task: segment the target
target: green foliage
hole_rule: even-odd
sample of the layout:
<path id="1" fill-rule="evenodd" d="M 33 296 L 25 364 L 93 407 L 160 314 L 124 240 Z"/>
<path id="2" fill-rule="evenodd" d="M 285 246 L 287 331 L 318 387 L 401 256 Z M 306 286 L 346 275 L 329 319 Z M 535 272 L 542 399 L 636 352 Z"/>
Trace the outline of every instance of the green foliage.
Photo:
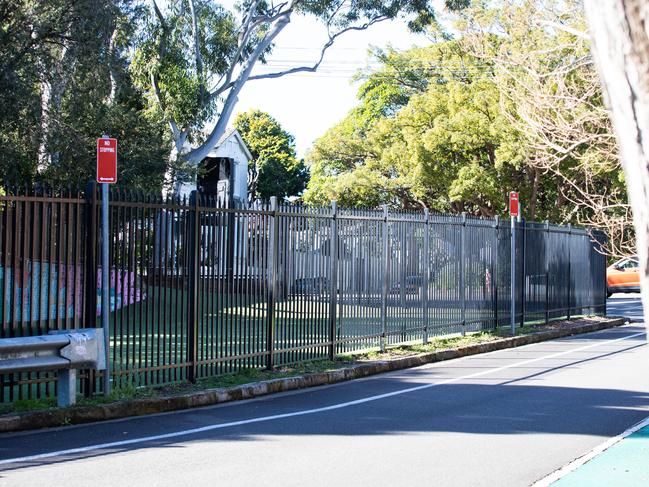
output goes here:
<path id="1" fill-rule="evenodd" d="M 521 2 L 507 0 L 494 7 L 492 2 L 478 1 L 462 12 L 454 26 L 459 39 L 439 41 L 428 47 L 404 51 L 376 50 L 374 56 L 383 66 L 376 72 L 360 72 L 359 102 L 346 117 L 315 142 L 307 157 L 312 176 L 303 199 L 309 203 L 323 205 L 334 199 L 346 205 L 367 206 L 387 204 L 397 208 L 418 209 L 424 207 L 443 212 L 466 212 L 480 216 L 506 215 L 507 191 L 519 190 L 525 215 L 528 219 L 561 221 L 598 226 L 610 233 L 628 215 L 623 179 L 612 134 L 586 41 L 567 31 L 542 27 L 543 18 L 555 19 L 577 31 L 586 29 L 577 2 Z"/>
<path id="2" fill-rule="evenodd" d="M 265 201 L 272 196 L 281 198 L 300 195 L 305 188 L 309 177 L 309 173 L 303 161 L 297 159 L 293 136 L 283 129 L 277 120 L 268 114 L 258 110 L 251 111 L 239 114 L 235 120 L 234 125 L 241 135 L 251 152 L 253 159 L 250 163 L 249 168 L 250 177 L 249 194 L 251 199 L 260 198 Z"/>
<path id="3" fill-rule="evenodd" d="M 484 215 L 492 215 L 504 211 L 506 193 L 510 187 L 503 182 L 521 181 L 522 175 L 512 165 L 498 157 L 498 148 L 505 144 L 514 147 L 518 135 L 500 114 L 498 91 L 491 77 L 491 67 L 482 61 L 467 55 L 456 41 L 447 41 L 425 48 L 414 49 L 401 54 L 391 51 L 377 53 L 385 68 L 370 75 L 359 91 L 360 102 L 341 123 L 331 129 L 317 141 L 307 157 L 313 172 L 304 200 L 314 204 L 325 204 L 330 198 L 355 206 L 372 206 L 386 204 L 402 208 L 430 208 L 440 211 L 463 211 Z"/>
<path id="4" fill-rule="evenodd" d="M 119 139 L 118 179 L 121 185 L 154 190 L 160 188 L 169 150 L 162 123 L 145 117 L 146 104 L 141 92 L 134 87 L 128 72 L 128 55 L 132 48 L 134 25 L 141 17 L 142 11 L 138 4 L 119 0 L 41 1 L 22 0 L 18 2 L 0 2 L 0 97 L 0 143 L 3 147 L 0 157 L 0 178 L 23 182 L 37 180 L 54 185 L 83 185 L 94 178 L 96 139 L 105 132 Z M 49 163 L 38 169 L 39 156 L 47 158 Z M 44 96 L 48 89 L 50 94 L 49 100 Z"/>
<path id="5" fill-rule="evenodd" d="M 496 4 L 484 0 L 474 2 L 471 8 L 461 12 L 456 27 L 465 50 L 493 63 L 493 80 L 497 88 L 501 114 L 521 136 L 518 140 L 501 144 L 497 152 L 497 157 L 526 172 L 536 187 L 525 215 L 599 228 L 609 235 L 608 253 L 625 255 L 633 251 L 632 224 L 618 151 L 609 116 L 603 102 L 599 77 L 592 61 L 582 3 L 578 0 L 505 0 Z"/>
<path id="6" fill-rule="evenodd" d="M 146 20 L 142 24 L 131 67 L 136 86 L 146 92 L 150 118 L 168 123 L 177 156 L 179 175 L 185 166 L 198 165 L 225 130 L 240 91 L 249 80 L 267 77 L 280 77 L 295 70 L 316 69 L 306 66 L 273 73 L 252 75 L 252 69 L 258 61 L 263 63 L 272 51 L 276 38 L 295 16 L 309 16 L 326 26 L 329 37 L 324 45 L 327 49 L 345 32 L 366 29 L 378 22 L 399 18 L 406 19 L 411 30 L 420 33 L 435 20 L 432 0 L 349 1 L 329 0 L 299 0 L 295 2 L 255 2 L 244 0 L 235 3 L 234 12 L 229 12 L 210 0 L 171 0 L 164 2 L 151 2 Z M 263 166 L 269 177 L 262 177 L 260 192 L 269 194 L 282 188 L 265 187 L 286 163 L 279 163 L 271 173 L 271 162 Z M 465 0 L 447 0 L 449 8 L 460 8 L 466 5 Z M 209 131 L 205 131 L 208 122 L 216 122 Z"/>
<path id="7" fill-rule="evenodd" d="M 191 18 L 187 13 L 190 9 L 187 0 L 169 2 L 163 25 L 150 13 L 145 19 L 139 31 L 140 35 L 130 68 L 137 87 L 148 92 L 150 113 L 155 119 L 173 120 L 181 127 L 201 128 L 206 120 L 215 115 L 216 99 L 209 97 L 207 86 L 212 76 L 222 76 L 229 66 L 236 50 L 236 24 L 232 14 L 213 2 L 204 0 L 194 1 L 197 12 L 199 49 L 201 57 L 200 65 L 196 64 Z M 152 73 L 158 77 L 158 93 L 151 84 Z"/>

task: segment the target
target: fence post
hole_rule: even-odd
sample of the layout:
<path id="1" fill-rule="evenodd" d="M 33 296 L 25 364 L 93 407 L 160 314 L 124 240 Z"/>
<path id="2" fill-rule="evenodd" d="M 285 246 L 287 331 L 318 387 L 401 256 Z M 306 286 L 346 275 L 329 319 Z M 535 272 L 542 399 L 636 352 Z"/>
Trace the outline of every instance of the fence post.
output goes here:
<path id="1" fill-rule="evenodd" d="M 234 186 L 232 182 L 234 170 L 231 168 L 230 177 L 228 183 L 228 190 L 226 204 L 228 209 L 227 216 L 227 236 L 226 259 L 226 286 L 236 287 L 234 275 L 235 259 L 235 226 L 236 218 L 235 211 Z M 235 291 L 230 288 L 230 292 Z"/>
<path id="2" fill-rule="evenodd" d="M 492 296 L 494 319 L 494 329 L 498 329 L 498 289 L 497 285 L 498 269 L 499 230 L 499 215 L 496 215 L 494 221 L 494 239 L 492 255 L 492 276 L 491 280 L 492 288 Z"/>
<path id="3" fill-rule="evenodd" d="M 526 301 L 526 267 L 525 263 L 526 257 L 526 235 L 527 237 L 526 227 L 527 225 L 525 219 L 521 219 L 522 221 L 522 230 L 521 253 L 521 311 L 520 326 L 523 327 L 525 323 Z"/>
<path id="4" fill-rule="evenodd" d="M 425 221 L 424 226 L 424 271 L 422 287 L 423 287 L 423 317 L 424 323 L 423 344 L 427 344 L 429 339 L 428 333 L 429 317 L 429 292 L 430 268 L 430 243 L 429 220 L 429 212 L 428 208 L 424 208 L 424 217 Z"/>
<path id="5" fill-rule="evenodd" d="M 460 247 L 461 247 L 460 266 L 460 290 L 461 317 L 462 335 L 466 335 L 466 311 L 465 288 L 465 271 L 466 249 L 466 226 L 467 220 L 465 211 L 462 214 L 461 238 Z"/>
<path id="6" fill-rule="evenodd" d="M 338 239 L 337 216 L 337 205 L 336 201 L 331 201 L 331 211 L 330 244 L 330 292 L 329 315 L 329 327 L 330 343 L 329 358 L 332 362 L 335 358 L 336 352 L 336 331 L 337 309 L 338 279 L 337 280 L 338 262 Z"/>
<path id="7" fill-rule="evenodd" d="M 568 273 L 567 280 L 567 291 L 568 295 L 567 320 L 571 320 L 571 310 L 572 302 L 571 296 L 572 292 L 571 277 L 571 252 L 572 240 L 571 236 L 572 232 L 572 227 L 570 223 L 568 225 L 568 256 L 567 275 Z"/>
<path id="8" fill-rule="evenodd" d="M 275 319 L 275 309 L 277 294 L 278 253 L 279 239 L 279 225 L 277 213 L 278 207 L 277 197 L 274 196 L 270 198 L 270 208 L 271 214 L 269 232 L 269 256 L 268 281 L 267 328 L 267 369 L 271 371 L 274 367 L 274 349 L 276 320 Z"/>
<path id="9" fill-rule="evenodd" d="M 604 248 L 605 243 L 607 238 L 606 234 L 598 232 L 599 237 L 597 241 L 598 243 L 598 250 L 597 252 L 599 257 L 603 263 L 603 269 L 604 271 L 602 275 L 603 279 L 603 294 L 601 295 L 603 299 L 603 305 L 602 316 L 607 316 L 607 296 L 608 290 L 607 290 L 606 267 L 606 254 Z"/>
<path id="10" fill-rule="evenodd" d="M 545 324 L 547 325 L 549 322 L 549 267 L 547 251 L 549 240 L 549 221 L 545 219 L 545 243 L 544 248 L 545 270 Z"/>
<path id="11" fill-rule="evenodd" d="M 510 330 L 511 335 L 515 335 L 515 325 L 516 319 L 515 315 L 516 285 L 516 225 L 514 216 L 510 216 L 511 223 L 510 238 L 510 325 L 511 329 Z"/>
<path id="12" fill-rule="evenodd" d="M 381 351 L 384 351 L 386 346 L 387 328 L 387 306 L 390 265 L 388 230 L 388 206 L 383 204 L 383 226 L 382 230 L 383 266 L 383 281 L 381 307 L 381 323 L 382 329 L 380 341 L 380 347 Z"/>
<path id="13" fill-rule="evenodd" d="M 87 213 L 86 214 L 86 244 L 84 264 L 85 287 L 84 292 L 84 320 L 83 327 L 91 328 L 96 327 L 97 323 L 96 317 L 97 311 L 97 207 L 97 191 L 96 182 L 92 181 L 87 184 L 85 196 Z M 85 385 L 85 390 L 87 395 L 94 393 L 95 383 L 95 373 L 94 369 L 89 369 Z"/>
<path id="14" fill-rule="evenodd" d="M 189 240 L 188 265 L 189 282 L 188 305 L 188 331 L 187 335 L 188 345 L 187 360 L 189 364 L 188 371 L 188 381 L 195 382 L 197 377 L 198 345 L 197 347 L 198 331 L 198 299 L 199 297 L 198 288 L 200 276 L 200 226 L 199 203 L 199 195 L 197 191 L 193 191 L 190 196 L 189 227 Z"/>

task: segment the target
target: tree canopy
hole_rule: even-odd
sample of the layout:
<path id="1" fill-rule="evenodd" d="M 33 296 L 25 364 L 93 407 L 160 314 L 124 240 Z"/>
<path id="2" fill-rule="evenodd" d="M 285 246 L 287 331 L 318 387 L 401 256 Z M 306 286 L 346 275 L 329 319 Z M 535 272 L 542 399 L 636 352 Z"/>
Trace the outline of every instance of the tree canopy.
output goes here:
<path id="1" fill-rule="evenodd" d="M 228 11 L 217 3 L 207 0 L 172 0 L 162 3 L 151 0 L 147 18 L 142 25 L 132 64 L 132 72 L 139 87 L 146 91 L 151 115 L 168 125 L 173 145 L 171 152 L 171 166 L 167 178 L 170 183 L 202 161 L 225 131 L 241 90 L 247 82 L 265 78 L 276 78 L 295 73 L 317 71 L 327 50 L 346 32 L 366 29 L 377 23 L 400 17 L 406 19 L 411 30 L 422 31 L 434 21 L 433 1 L 427 0 L 396 0 L 384 1 L 348 0 L 294 0 L 276 3 L 259 0 L 243 0 L 237 3 L 234 11 Z M 298 66 L 272 73 L 252 74 L 256 63 L 264 63 L 278 37 L 291 20 L 298 16 L 307 16 L 316 19 L 326 27 L 328 38 L 312 65 Z M 446 0 L 450 8 L 465 7 L 468 0 Z"/>
<path id="2" fill-rule="evenodd" d="M 99 1 L 42 1 L 22 0 L 18 2 L 0 1 L 0 107 L 0 142 L 4 148 L 0 155 L 0 177 L 16 181 L 38 180 L 52 184 L 83 184 L 94 178 L 95 138 L 105 132 L 120 139 L 119 182 L 127 186 L 152 189 L 161 185 L 168 153 L 162 125 L 145 116 L 145 101 L 140 91 L 133 85 L 128 68 L 128 53 L 132 46 L 133 27 L 142 12 L 127 2 L 105 0 Z"/>
<path id="3" fill-rule="evenodd" d="M 383 66 L 379 71 L 360 74 L 359 102 L 346 117 L 316 141 L 306 158 L 313 174 L 304 197 L 311 204 L 325 204 L 333 198 L 345 205 L 364 206 L 387 204 L 402 208 L 428 208 L 440 211 L 464 211 L 478 215 L 505 215 L 508 190 L 519 190 L 526 218 L 591 225 L 607 231 L 613 243 L 608 250 L 621 254 L 629 250 L 630 215 L 617 149 L 584 33 L 584 15 L 577 1 L 543 2 L 506 0 L 493 7 L 491 2 L 477 2 L 454 17 L 455 40 L 448 36 L 428 47 L 399 52 L 388 49 L 374 53 Z"/>
<path id="4" fill-rule="evenodd" d="M 248 112 L 239 114 L 234 121 L 234 126 L 241 134 L 253 157 L 249 164 L 248 192 L 250 201 L 257 199 L 267 200 L 272 196 L 283 198 L 300 195 L 305 188 L 309 175 L 308 170 L 303 161 L 297 159 L 293 136 L 281 127 L 278 121 L 267 113 L 257 110 L 252 110 Z"/>
<path id="5" fill-rule="evenodd" d="M 514 129 L 501 114 L 497 87 L 493 81 L 493 68 L 463 52 L 457 41 L 446 41 L 427 48 L 419 48 L 403 53 L 391 51 L 377 53 L 385 68 L 368 76 L 359 91 L 360 103 L 346 118 L 317 141 L 307 157 L 312 168 L 312 178 L 305 196 L 306 202 L 322 204 L 331 198 L 348 205 L 373 206 L 380 203 L 405 208 L 428 208 L 440 211 L 465 211 L 482 215 L 495 215 L 504 209 L 506 193 L 514 183 L 526 191 L 525 169 L 515 164 L 519 161 L 503 160 L 499 155 L 500 147 L 515 147 L 518 136 Z"/>

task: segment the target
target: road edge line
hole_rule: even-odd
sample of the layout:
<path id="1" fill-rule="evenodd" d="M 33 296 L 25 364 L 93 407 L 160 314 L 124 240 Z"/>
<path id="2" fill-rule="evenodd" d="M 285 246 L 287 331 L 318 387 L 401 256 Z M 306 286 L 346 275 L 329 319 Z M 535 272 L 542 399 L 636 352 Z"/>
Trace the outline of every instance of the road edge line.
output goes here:
<path id="1" fill-rule="evenodd" d="M 576 470 L 590 461 L 600 455 L 632 434 L 649 425 L 649 416 L 619 434 L 596 446 L 591 450 L 555 471 L 532 484 L 530 487 L 547 487 Z"/>
<path id="2" fill-rule="evenodd" d="M 273 379 L 222 389 L 210 389 L 173 396 L 139 399 L 88 406 L 42 410 L 20 413 L 11 413 L 0 416 L 0 433 L 8 433 L 52 427 L 83 424 L 132 417 L 163 413 L 221 404 L 241 400 L 251 399 L 267 395 L 339 383 L 356 379 L 360 379 L 387 372 L 412 368 L 453 359 L 507 349 L 572 336 L 601 331 L 622 326 L 626 323 L 626 318 L 613 318 L 606 321 L 589 322 L 570 328 L 548 330 L 496 340 L 489 342 L 388 360 L 375 361 L 329 371 L 284 378 Z"/>
<path id="3" fill-rule="evenodd" d="M 436 382 L 416 386 L 376 395 L 315 408 L 299 410 L 291 412 L 208 425 L 174 432 L 103 443 L 39 454 L 0 460 L 0 466 L 18 463 L 24 463 L 37 460 L 42 460 L 59 456 L 66 456 L 119 447 L 192 435 L 226 428 L 314 414 L 335 410 L 419 391 L 483 376 L 522 366 L 579 352 L 627 340 L 646 335 L 646 330 L 618 338 L 591 344 L 559 352 L 477 372 L 458 377 L 449 378 Z"/>

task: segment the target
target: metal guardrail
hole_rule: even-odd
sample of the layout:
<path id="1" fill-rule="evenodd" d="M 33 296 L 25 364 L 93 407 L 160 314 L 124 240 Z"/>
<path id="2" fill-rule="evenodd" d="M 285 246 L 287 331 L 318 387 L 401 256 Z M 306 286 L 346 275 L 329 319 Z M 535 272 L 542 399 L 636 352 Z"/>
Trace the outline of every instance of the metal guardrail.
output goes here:
<path id="1" fill-rule="evenodd" d="M 54 331 L 47 335 L 37 336 L 0 339 L 0 374 L 57 370 L 57 402 L 59 407 L 72 406 L 76 401 L 76 381 L 77 369 L 87 369 L 106 370 L 103 329 L 88 328 L 76 330 Z"/>

